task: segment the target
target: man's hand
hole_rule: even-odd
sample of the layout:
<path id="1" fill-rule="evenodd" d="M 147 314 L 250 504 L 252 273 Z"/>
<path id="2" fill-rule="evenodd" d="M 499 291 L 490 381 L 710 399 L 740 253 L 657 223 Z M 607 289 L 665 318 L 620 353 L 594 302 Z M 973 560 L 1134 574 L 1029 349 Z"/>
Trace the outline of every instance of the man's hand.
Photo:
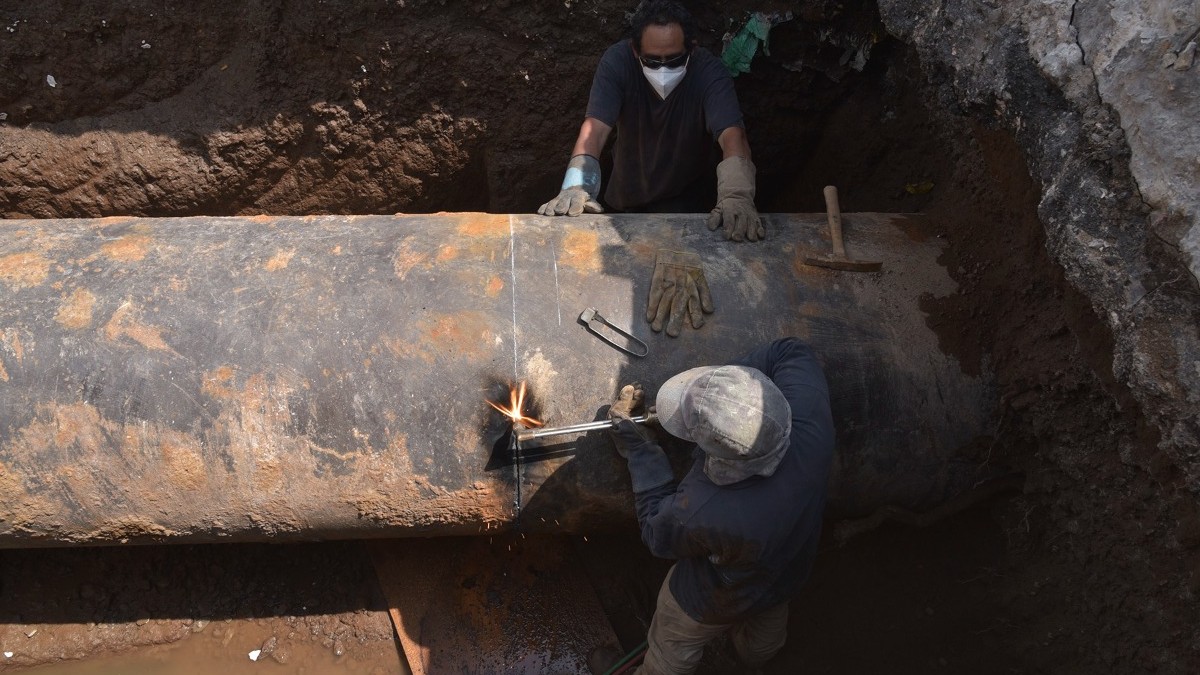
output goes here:
<path id="1" fill-rule="evenodd" d="M 610 407 L 608 413 L 609 419 L 615 421 L 622 419 L 630 419 L 640 413 L 644 400 L 644 391 L 640 384 L 636 383 L 629 385 L 625 385 L 621 390 L 616 401 Z"/>
<path id="2" fill-rule="evenodd" d="M 601 174 L 598 159 L 589 155 L 576 155 L 570 159 L 559 195 L 541 206 L 538 211 L 539 215 L 551 216 L 562 215 L 577 216 L 583 213 L 602 213 L 603 209 L 596 199 L 598 195 L 601 182 Z"/>
<path id="3" fill-rule="evenodd" d="M 641 425 L 632 421 L 631 418 L 641 413 L 644 400 L 644 392 L 640 384 L 635 383 L 623 386 L 617 398 L 610 406 L 608 412 L 609 419 L 616 423 L 610 434 L 618 453 L 624 458 L 628 458 L 629 450 L 634 446 L 642 442 L 654 440 L 649 431 Z"/>
<path id="4" fill-rule="evenodd" d="M 723 226 L 726 239 L 736 241 L 757 241 L 765 238 L 765 229 L 754 204 L 756 168 L 748 158 L 737 156 L 730 156 L 717 165 L 718 190 L 718 200 L 708 219 L 707 226 L 711 231 Z"/>
<path id="5" fill-rule="evenodd" d="M 655 332 L 662 331 L 665 326 L 668 337 L 677 337 L 681 331 L 685 314 L 689 317 L 692 327 L 697 330 L 705 324 L 704 313 L 713 313 L 714 307 L 710 291 L 698 254 L 664 250 L 660 250 L 656 260 L 646 312 L 646 318 Z"/>

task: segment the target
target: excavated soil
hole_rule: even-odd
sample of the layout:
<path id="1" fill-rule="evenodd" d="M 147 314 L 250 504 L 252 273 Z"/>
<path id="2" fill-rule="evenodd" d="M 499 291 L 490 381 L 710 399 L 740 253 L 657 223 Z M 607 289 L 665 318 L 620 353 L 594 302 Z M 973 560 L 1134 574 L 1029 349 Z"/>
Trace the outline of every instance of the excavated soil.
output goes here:
<path id="1" fill-rule="evenodd" d="M 933 215 L 949 245 L 943 261 L 961 287 L 952 297 L 926 299 L 927 320 L 966 369 L 993 371 L 1001 400 L 984 456 L 1024 473 L 1025 485 L 922 528 L 891 522 L 842 542 L 830 527 L 812 583 L 793 607 L 790 643 L 766 672 L 1200 672 L 1196 603 L 1171 591 L 1181 578 L 1194 595 L 1200 576 L 1181 553 L 1200 544 L 1200 511 L 1167 512 L 1159 496 L 1181 480 L 1154 458 L 1154 439 L 1128 395 L 1106 377 L 1112 350 L 1102 325 L 1047 256 L 1037 196 L 1017 140 L 937 98 L 914 53 L 885 34 L 870 3 L 729 3 L 697 11 L 709 48 L 748 11 L 790 7 L 800 17 L 773 30 L 771 52 L 737 80 L 760 178 L 759 206 L 766 212 L 821 212 L 823 184 L 838 184 L 844 211 L 924 212 Z M 582 113 L 593 66 L 602 48 L 621 35 L 621 16 L 634 3 L 580 0 L 532 8 L 516 2 L 235 3 L 134 1 L 95 4 L 83 13 L 70 3 L 3 3 L 0 21 L 0 215 L 11 218 L 464 211 L 528 212 L 554 194 Z M 394 672 L 401 669 L 383 599 L 359 542 L 325 544 L 0 551 L 0 671 L 55 663 L 62 673 L 82 664 L 158 664 L 159 672 L 240 671 L 252 650 L 298 671 Z M 637 644 L 649 600 L 664 570 L 629 532 L 576 544 L 625 646 Z M 863 44 L 871 45 L 862 73 L 851 67 Z M 706 672 L 722 672 L 720 654 L 710 657 Z"/>

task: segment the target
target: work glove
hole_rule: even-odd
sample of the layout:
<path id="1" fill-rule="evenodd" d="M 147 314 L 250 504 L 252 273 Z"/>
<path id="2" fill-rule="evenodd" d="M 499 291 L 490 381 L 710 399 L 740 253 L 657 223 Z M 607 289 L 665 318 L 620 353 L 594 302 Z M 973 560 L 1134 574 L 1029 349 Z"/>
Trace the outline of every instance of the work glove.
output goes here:
<path id="1" fill-rule="evenodd" d="M 749 159 L 737 156 L 730 156 L 717 165 L 717 190 L 718 202 L 708 217 L 707 226 L 711 232 L 722 226 L 727 240 L 740 241 L 747 240 L 753 242 L 765 238 L 765 228 L 754 205 L 756 168 Z"/>
<path id="2" fill-rule="evenodd" d="M 640 384 L 636 383 L 622 387 L 617 399 L 609 407 L 608 416 L 615 424 L 610 431 L 610 435 L 618 452 L 622 457 L 627 459 L 631 448 L 645 442 L 653 443 L 654 439 L 649 430 L 640 424 L 633 422 L 631 418 L 637 415 L 641 414 L 644 400 L 644 392 Z"/>
<path id="3" fill-rule="evenodd" d="M 628 461 L 628 468 L 634 493 L 638 495 L 664 486 L 676 480 L 669 461 L 651 431 L 645 426 L 632 421 L 631 417 L 641 414 L 644 395 L 642 387 L 638 384 L 624 386 L 609 409 L 609 418 L 617 423 L 609 433 L 619 454 Z"/>
<path id="4" fill-rule="evenodd" d="M 693 328 L 699 330 L 705 323 L 704 314 L 714 312 L 712 296 L 698 254 L 666 250 L 660 250 L 657 256 L 646 311 L 646 320 L 651 322 L 651 328 L 657 332 L 662 331 L 665 325 L 667 336 L 677 337 L 681 331 L 686 313 Z"/>
<path id="5" fill-rule="evenodd" d="M 597 200 L 601 183 L 601 173 L 599 163 L 595 157 L 581 154 L 573 156 L 569 162 L 559 195 L 541 206 L 537 213 L 548 216 L 562 215 L 577 216 L 583 213 L 602 213 L 603 209 Z"/>

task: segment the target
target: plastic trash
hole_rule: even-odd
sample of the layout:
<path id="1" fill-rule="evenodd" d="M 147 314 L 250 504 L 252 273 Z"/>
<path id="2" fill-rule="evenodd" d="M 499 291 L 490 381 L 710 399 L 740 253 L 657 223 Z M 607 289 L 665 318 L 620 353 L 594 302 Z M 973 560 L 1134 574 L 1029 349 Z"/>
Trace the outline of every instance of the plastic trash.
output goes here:
<path id="1" fill-rule="evenodd" d="M 741 73 L 750 72 L 750 65 L 761 43 L 763 53 L 769 56 L 769 31 L 775 25 L 792 19 L 792 12 L 774 13 L 753 12 L 740 30 L 731 37 L 727 34 L 725 38 L 721 56 L 722 61 L 733 77 L 737 77 Z"/>

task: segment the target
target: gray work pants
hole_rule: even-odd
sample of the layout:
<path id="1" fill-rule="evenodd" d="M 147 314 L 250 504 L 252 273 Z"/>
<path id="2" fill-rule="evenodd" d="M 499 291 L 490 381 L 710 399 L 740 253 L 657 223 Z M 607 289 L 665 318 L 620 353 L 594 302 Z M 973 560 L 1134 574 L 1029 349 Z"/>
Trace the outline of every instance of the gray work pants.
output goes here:
<path id="1" fill-rule="evenodd" d="M 716 625 L 700 623 L 689 617 L 672 595 L 668 584 L 675 568 L 671 568 L 660 590 L 648 637 L 648 646 L 645 658 L 635 675 L 688 675 L 696 670 L 706 644 L 727 631 L 732 631 L 731 640 L 738 656 L 748 667 L 760 667 L 781 650 L 786 640 L 788 603 L 784 602 L 737 623 Z"/>

